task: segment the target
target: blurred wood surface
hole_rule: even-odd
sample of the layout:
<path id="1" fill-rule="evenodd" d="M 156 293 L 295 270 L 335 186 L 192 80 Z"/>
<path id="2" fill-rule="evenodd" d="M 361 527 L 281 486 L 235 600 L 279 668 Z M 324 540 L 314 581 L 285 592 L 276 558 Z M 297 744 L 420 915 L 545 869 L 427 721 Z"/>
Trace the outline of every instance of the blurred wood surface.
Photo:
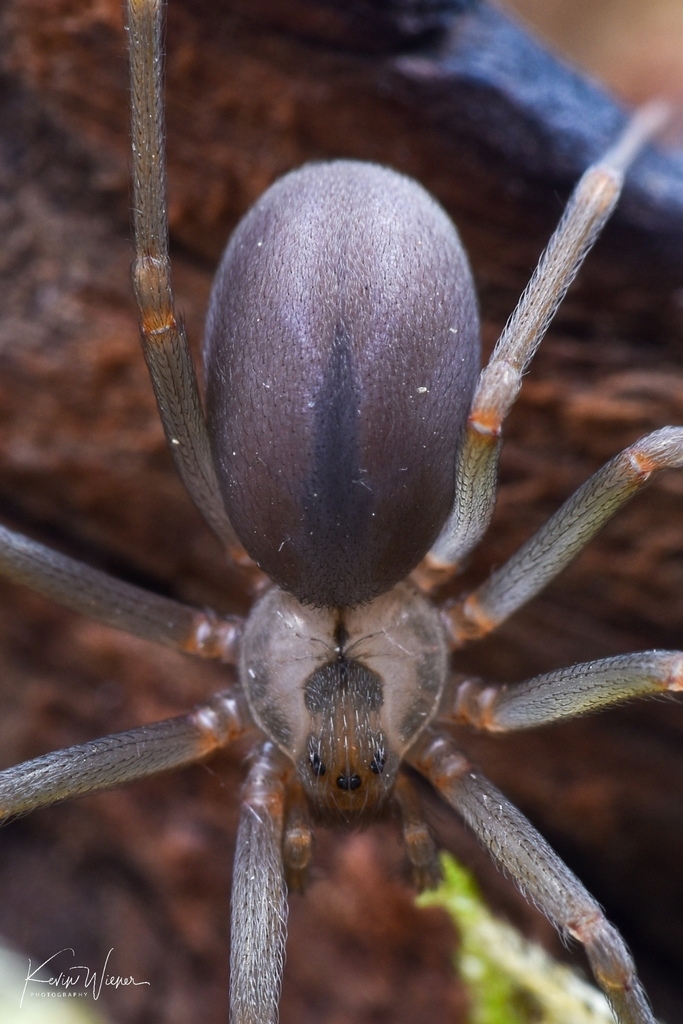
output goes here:
<path id="1" fill-rule="evenodd" d="M 287 4 L 171 0 L 167 38 L 170 213 L 176 295 L 198 355 L 213 268 L 236 220 L 277 176 L 307 160 L 343 156 L 377 160 L 414 175 L 443 201 L 461 230 L 479 287 L 487 352 L 516 301 L 578 175 L 623 125 L 626 116 L 603 92 L 579 79 L 484 3 L 408 4 L 295 0 Z M 125 42 L 119 0 L 7 0 L 2 11 L 0 113 L 0 508 L 3 521 L 109 572 L 199 605 L 242 614 L 250 602 L 240 573 L 225 566 L 218 546 L 183 492 L 164 444 L 139 345 L 131 287 Z M 0 932 L 33 958 L 73 945 L 83 962 L 98 964 L 114 946 L 114 969 L 152 984 L 110 993 L 107 1009 L 117 1023 L 226 1020 L 230 866 L 245 750 L 240 747 L 204 766 L 35 814 L 5 827 L 0 838 Z M 683 423 L 683 162 L 651 151 L 638 160 L 619 211 L 570 293 L 528 376 L 506 432 L 500 496 L 492 529 L 458 588 L 471 585 L 504 560 L 598 466 L 641 434 L 669 423 Z M 683 706 L 660 698 L 514 738 L 486 739 L 463 733 L 462 743 L 571 864 L 623 929 L 662 1018 L 677 1020 L 683 1010 Z M 282 1023 L 463 1021 L 465 997 L 449 966 L 455 935 L 438 911 L 417 911 L 403 882 L 402 855 L 394 828 L 387 826 L 351 837 L 321 832 L 309 894 L 293 897 Z M 190 661 L 68 614 L 25 590 L 2 584 L 0 757 L 4 766 L 55 748 L 182 711 L 224 683 L 225 671 Z M 683 615 L 683 473 L 664 476 L 622 513 L 559 580 L 496 634 L 459 658 L 458 667 L 510 682 L 553 667 L 632 650 L 681 646 Z M 432 807 L 441 840 L 475 866 L 494 906 L 562 956 L 561 944 L 442 808 Z"/>
<path id="2" fill-rule="evenodd" d="M 550 46 L 613 90 L 615 94 L 634 104 L 642 103 L 656 95 L 666 95 L 680 102 L 683 92 L 683 49 L 680 44 L 683 33 L 683 4 L 678 0 L 648 0 L 647 4 L 638 0 L 495 0 L 500 7 L 519 17 Z"/>

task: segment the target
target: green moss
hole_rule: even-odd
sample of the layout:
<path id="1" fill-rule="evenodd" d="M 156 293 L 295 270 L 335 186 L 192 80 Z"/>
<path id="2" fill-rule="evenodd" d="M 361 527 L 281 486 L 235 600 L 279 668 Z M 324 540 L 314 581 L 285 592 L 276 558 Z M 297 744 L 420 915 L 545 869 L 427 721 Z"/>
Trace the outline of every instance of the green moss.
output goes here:
<path id="1" fill-rule="evenodd" d="M 539 946 L 526 940 L 511 926 L 493 916 L 488 909 L 471 874 L 445 853 L 441 859 L 445 877 L 438 889 L 422 894 L 417 902 L 422 906 L 441 906 L 450 914 L 460 935 L 460 945 L 456 955 L 456 968 L 468 988 L 471 1000 L 468 1024 L 615 1024 L 605 997 L 594 987 L 588 984 L 573 970 L 556 962 Z"/>

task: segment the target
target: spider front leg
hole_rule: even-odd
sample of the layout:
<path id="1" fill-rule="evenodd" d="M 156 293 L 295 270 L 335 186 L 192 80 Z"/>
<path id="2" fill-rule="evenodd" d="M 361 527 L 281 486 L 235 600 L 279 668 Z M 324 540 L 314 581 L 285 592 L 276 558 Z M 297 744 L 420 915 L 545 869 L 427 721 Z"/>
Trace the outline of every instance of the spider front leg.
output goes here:
<path id="1" fill-rule="evenodd" d="M 467 760 L 449 737 L 428 729 L 409 756 L 410 762 L 428 778 L 441 795 L 462 817 L 502 870 L 511 876 L 525 895 L 543 912 L 562 935 L 571 935 L 583 944 L 596 980 L 609 1000 L 618 1024 L 656 1024 L 635 970 L 635 965 L 619 933 L 606 919 L 598 904 L 542 837 L 516 808 L 484 777 Z"/>
<path id="2" fill-rule="evenodd" d="M 445 718 L 491 732 L 503 732 L 534 727 L 583 714 L 630 698 L 662 692 L 675 692 L 683 690 L 683 651 L 650 651 L 624 655 L 572 666 L 541 675 L 514 685 L 491 685 L 475 680 L 466 680 L 457 687 L 451 707 L 445 709 Z"/>
<path id="3" fill-rule="evenodd" d="M 218 749 L 227 747 L 253 727 L 238 691 L 225 690 L 187 714 L 109 736 L 42 756 L 0 772 L 0 818 L 6 818 L 69 798 L 97 792 L 202 760 Z"/>
<path id="4" fill-rule="evenodd" d="M 270 742 L 265 742 L 257 752 L 245 783 L 235 856 L 232 893 L 230 979 L 230 1017 L 232 1024 L 276 1024 L 284 961 L 287 917 L 287 892 L 282 850 L 286 784 L 293 772 L 293 764 Z"/>
<path id="5" fill-rule="evenodd" d="M 481 373 L 457 456 L 454 507 L 441 533 L 416 575 L 417 582 L 430 587 L 453 573 L 482 538 L 492 517 L 497 487 L 497 470 L 503 422 L 515 401 L 525 373 L 568 289 L 615 207 L 622 188 L 626 170 L 644 144 L 663 125 L 669 109 L 662 103 L 653 103 L 638 111 L 617 143 L 601 160 L 587 169 L 573 192 L 566 209 L 523 294 L 497 342 L 488 364 Z"/>

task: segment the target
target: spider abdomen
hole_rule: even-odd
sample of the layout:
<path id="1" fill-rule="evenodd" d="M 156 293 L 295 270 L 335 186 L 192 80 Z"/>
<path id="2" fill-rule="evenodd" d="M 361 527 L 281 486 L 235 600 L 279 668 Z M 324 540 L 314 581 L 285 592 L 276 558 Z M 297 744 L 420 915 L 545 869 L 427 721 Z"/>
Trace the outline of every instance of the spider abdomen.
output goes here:
<path id="1" fill-rule="evenodd" d="M 326 607 L 352 606 L 378 596 L 407 575 L 433 543 L 453 503 L 455 450 L 469 406 L 479 364 L 478 319 L 470 271 L 455 228 L 438 204 L 413 180 L 372 164 L 339 161 L 308 166 L 279 180 L 242 220 L 229 244 L 216 277 L 207 326 L 206 351 L 208 416 L 221 490 L 233 527 L 248 552 L 268 575 L 303 602 Z"/>

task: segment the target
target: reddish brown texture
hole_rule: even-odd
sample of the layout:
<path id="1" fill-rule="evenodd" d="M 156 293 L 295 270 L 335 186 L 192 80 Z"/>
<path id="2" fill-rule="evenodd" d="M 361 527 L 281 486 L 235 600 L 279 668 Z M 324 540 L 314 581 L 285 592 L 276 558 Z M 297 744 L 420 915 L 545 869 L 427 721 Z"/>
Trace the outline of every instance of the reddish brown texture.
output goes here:
<path id="1" fill-rule="evenodd" d="M 401 879 L 402 853 L 393 830 L 384 827 L 353 835 L 340 845 L 334 832 L 319 835 L 319 865 L 315 873 L 319 878 L 305 897 L 292 897 L 288 961 L 281 1018 L 313 1023 L 322 1019 L 334 1021 L 384 1020 L 405 1024 L 415 1020 L 463 1020 L 467 997 L 451 978 L 451 961 L 455 938 L 447 919 L 440 911 L 428 914 L 415 908 L 413 895 Z"/>
<path id="2" fill-rule="evenodd" d="M 0 170 L 2 239 L 0 334 L 0 507 L 4 520 L 93 564 L 188 601 L 232 612 L 246 611 L 248 596 L 237 571 L 225 567 L 217 544 L 184 494 L 167 453 L 137 339 L 137 319 L 128 278 L 130 247 L 124 42 L 119 0 L 13 0 L 3 12 L 4 68 Z M 442 199 L 463 229 L 481 291 L 487 348 L 491 345 L 561 209 L 554 182 L 537 182 L 444 137 L 372 86 L 371 65 L 339 52 L 263 31 L 225 12 L 172 0 L 168 37 L 168 102 L 170 203 L 176 297 L 198 349 L 213 267 L 234 221 L 278 174 L 306 160 L 330 154 L 378 159 L 416 176 Z M 88 964 L 115 947 L 118 973 L 127 969 L 152 985 L 113 994 L 110 1011 L 116 1022 L 224 1021 L 227 989 L 229 876 L 244 748 L 236 749 L 202 767 L 34 814 L 2 830 L 0 930 L 32 957 L 72 944 Z M 501 493 L 492 530 L 461 585 L 469 585 L 510 554 L 591 471 L 647 430 L 683 420 L 679 282 L 617 225 L 591 259 L 537 358 L 506 430 Z M 465 747 L 560 849 L 626 931 L 663 1015 L 680 1013 L 683 883 L 683 712 L 660 699 L 519 737 L 486 739 L 463 733 Z M 309 895 L 294 898 L 282 1020 L 454 1022 L 463 1019 L 463 994 L 449 967 L 454 938 L 442 915 L 416 911 L 400 882 L 401 856 L 394 830 L 389 826 L 356 837 L 322 836 Z M 222 684 L 225 673 L 104 629 L 3 583 L 1 748 L 3 764 L 182 711 Z M 683 475 L 669 474 L 633 502 L 543 596 L 459 661 L 462 668 L 510 681 L 560 665 L 637 649 L 680 646 L 683 599 Z M 561 946 L 537 912 L 527 908 L 444 810 L 434 808 L 439 835 L 477 868 L 494 905 L 558 952 Z"/>

